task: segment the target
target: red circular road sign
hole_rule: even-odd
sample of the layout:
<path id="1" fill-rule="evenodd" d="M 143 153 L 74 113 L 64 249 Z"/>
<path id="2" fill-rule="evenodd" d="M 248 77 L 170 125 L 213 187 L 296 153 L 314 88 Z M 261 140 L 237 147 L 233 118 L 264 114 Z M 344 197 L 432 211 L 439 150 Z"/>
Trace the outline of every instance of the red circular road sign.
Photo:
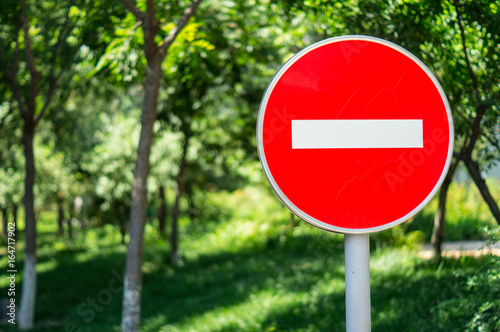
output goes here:
<path id="1" fill-rule="evenodd" d="M 424 64 L 408 51 L 388 41 L 368 36 L 344 36 L 321 41 L 296 54 L 279 70 L 268 86 L 260 106 L 257 127 L 257 140 L 259 156 L 266 176 L 276 194 L 286 207 L 303 220 L 321 229 L 343 233 L 361 233 L 377 231 L 391 227 L 412 217 L 429 202 L 440 186 L 448 170 L 453 150 L 453 123 L 450 108 L 444 92 L 436 78 Z"/>

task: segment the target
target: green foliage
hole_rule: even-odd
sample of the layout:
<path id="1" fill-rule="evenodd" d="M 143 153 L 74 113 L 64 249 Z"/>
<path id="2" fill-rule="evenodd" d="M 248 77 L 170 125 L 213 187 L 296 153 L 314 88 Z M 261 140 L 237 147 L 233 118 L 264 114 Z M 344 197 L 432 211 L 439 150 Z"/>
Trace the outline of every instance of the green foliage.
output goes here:
<path id="1" fill-rule="evenodd" d="M 473 332 L 474 331 L 480 331 L 491 332 L 500 330 L 500 260 L 496 257 L 490 255 L 483 260 L 482 264 L 478 266 L 474 274 L 467 276 L 465 285 L 461 286 L 462 290 L 454 297 L 448 300 L 442 302 L 432 309 L 434 313 L 447 320 L 454 320 L 462 323 L 464 327 L 461 331 Z M 496 242 L 500 241 L 500 230 L 496 228 L 488 232 L 491 242 Z M 454 272 L 461 277 L 464 277 L 463 272 Z"/>
<path id="2" fill-rule="evenodd" d="M 21 170 L 23 165 L 21 152 L 18 148 L 10 149 L 7 148 L 2 151 L 8 153 L 0 153 L 1 157 L 7 155 L 4 166 L 0 168 L 0 190 L 0 208 L 6 208 L 12 204 L 21 205 L 23 188 L 23 178 Z"/>
<path id="3" fill-rule="evenodd" d="M 409 224 L 405 222 L 404 224 L 396 226 L 384 231 L 375 233 L 370 237 L 370 242 L 375 248 L 379 250 L 385 247 L 398 247 L 403 248 L 416 249 L 421 248 L 425 241 L 425 236 L 423 232 L 419 230 L 408 231 L 407 229 Z"/>
<path id="4" fill-rule="evenodd" d="M 223 191 L 216 192 L 204 191 L 195 191 L 190 197 L 190 206 L 189 213 L 191 221 L 194 223 L 221 222 L 229 220 L 232 216 L 233 212 L 230 206 L 228 206 L 228 200 L 232 196 L 228 193 Z"/>
<path id="5" fill-rule="evenodd" d="M 14 81 L 20 88 L 24 98 L 28 99 L 30 84 L 35 84 L 39 90 L 39 97 L 36 101 L 36 112 L 40 112 L 44 104 L 49 105 L 52 95 L 54 100 L 66 100 L 72 90 L 68 88 L 71 83 L 81 80 L 79 70 L 101 53 L 104 44 L 99 37 L 103 32 L 110 28 L 112 22 L 107 19 L 107 15 L 116 9 L 116 3 L 107 0 L 95 1 L 78 0 L 72 1 L 27 1 L 27 16 L 28 32 L 33 52 L 34 64 L 38 71 L 40 81 L 35 83 L 28 70 L 28 57 L 25 53 L 24 32 L 21 26 L 21 15 L 22 7 L 19 1 L 4 0 L 1 5 L 0 16 L 0 58 L 6 65 L 2 70 L 0 80 L 4 84 L 10 71 L 14 69 L 13 76 Z M 14 94 L 8 88 L 5 100 L 9 100 Z M 62 80 L 64 88 L 57 86 Z"/>

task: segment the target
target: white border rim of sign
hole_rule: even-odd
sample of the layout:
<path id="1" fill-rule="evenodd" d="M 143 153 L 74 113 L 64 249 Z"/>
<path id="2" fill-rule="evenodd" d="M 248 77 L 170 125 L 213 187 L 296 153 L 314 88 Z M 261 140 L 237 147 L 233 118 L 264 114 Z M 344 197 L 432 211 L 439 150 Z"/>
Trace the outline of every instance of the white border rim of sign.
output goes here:
<path id="1" fill-rule="evenodd" d="M 266 89 L 259 108 L 257 123 L 257 145 L 260 161 L 265 175 L 273 190 L 282 203 L 293 213 L 301 219 L 315 227 L 326 231 L 347 234 L 353 234 L 370 233 L 384 230 L 397 225 L 409 219 L 419 212 L 434 196 L 439 189 L 448 171 L 452 159 L 454 140 L 454 127 L 452 113 L 448 100 L 444 91 L 438 80 L 430 70 L 423 62 L 410 52 L 398 45 L 383 39 L 375 37 L 362 35 L 346 35 L 326 39 L 313 44 L 302 50 L 290 58 L 278 71 L 274 76 Z M 283 193 L 274 179 L 268 166 L 263 147 L 263 121 L 266 107 L 270 96 L 276 84 L 286 71 L 298 60 L 306 54 L 315 49 L 325 45 L 347 40 L 358 40 L 369 41 L 387 46 L 403 54 L 415 62 L 428 76 L 433 82 L 440 94 L 447 113 L 449 128 L 449 140 L 448 153 L 446 161 L 440 177 L 431 191 L 424 200 L 406 215 L 398 219 L 383 225 L 375 227 L 355 229 L 340 227 L 328 224 L 313 217 L 302 211 L 289 200 L 287 196 Z"/>

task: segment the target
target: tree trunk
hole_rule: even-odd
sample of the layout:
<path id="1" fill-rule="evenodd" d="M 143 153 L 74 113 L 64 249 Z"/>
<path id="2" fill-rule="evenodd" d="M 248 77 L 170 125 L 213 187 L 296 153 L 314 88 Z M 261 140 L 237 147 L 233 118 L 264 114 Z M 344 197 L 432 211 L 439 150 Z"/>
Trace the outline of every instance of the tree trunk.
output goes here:
<path id="1" fill-rule="evenodd" d="M 7 231 L 8 225 L 8 213 L 6 206 L 5 208 L 1 208 L 2 220 L 2 235 L 5 236 L 8 234 L 8 229 Z"/>
<path id="2" fill-rule="evenodd" d="M 147 61 L 146 78 L 144 85 L 144 95 L 141 120 L 141 130 L 135 165 L 132 188 L 130 218 L 130 240 L 128 245 L 126 261 L 126 268 L 124 280 L 122 317 L 121 327 L 122 332 L 138 332 L 140 328 L 140 322 L 142 283 L 142 276 L 141 267 L 143 260 L 144 229 L 147 213 L 147 182 L 150 166 L 150 153 L 153 140 L 153 126 L 156 119 L 161 70 L 161 64 L 174 40 L 195 12 L 201 0 L 194 0 L 184 12 L 175 26 L 164 39 L 162 45 L 158 46 L 156 38 L 159 30 L 159 21 L 156 17 L 156 10 L 154 1 L 148 0 L 146 12 L 143 12 L 135 6 L 134 1 L 122 0 L 123 4 L 132 12 L 141 23 L 144 37 L 144 49 Z"/>
<path id="3" fill-rule="evenodd" d="M 160 205 L 158 213 L 159 225 L 159 230 L 161 235 L 165 235 L 166 222 L 168 206 L 166 200 L 165 192 L 165 188 L 163 184 L 159 186 L 159 191 Z"/>
<path id="4" fill-rule="evenodd" d="M 18 205 L 17 204 L 13 204 L 12 206 L 12 210 L 13 220 L 15 232 L 17 234 L 17 220 L 18 212 L 17 214 L 18 209 Z"/>
<path id="5" fill-rule="evenodd" d="M 73 235 L 72 228 L 72 217 L 70 216 L 66 221 L 68 228 L 68 237 L 71 241 Z"/>
<path id="6" fill-rule="evenodd" d="M 120 218 L 120 226 L 121 240 L 121 244 L 124 245 L 126 244 L 126 221 L 122 218 Z"/>
<path id="7" fill-rule="evenodd" d="M 23 140 L 26 172 L 25 177 L 25 194 L 24 198 L 25 216 L 25 256 L 23 274 L 23 278 L 19 316 L 19 328 L 23 330 L 33 329 L 34 317 L 36 293 L 36 226 L 34 206 L 34 192 L 35 170 L 33 142 L 34 136 L 34 124 L 33 117 L 25 117 Z"/>
<path id="8" fill-rule="evenodd" d="M 442 244 L 444 236 L 445 220 L 446 213 L 447 195 L 448 190 L 451 183 L 453 179 L 454 174 L 458 165 L 458 160 L 456 161 L 452 162 L 445 178 L 441 186 L 439 193 L 438 208 L 434 220 L 434 226 L 432 235 L 431 242 L 433 249 L 433 255 L 435 259 L 440 259 L 442 250 Z"/>
<path id="9" fill-rule="evenodd" d="M 177 185 L 175 193 L 176 195 L 172 215 L 171 244 L 171 264 L 174 266 L 178 266 L 181 260 L 178 250 L 178 221 L 180 209 L 180 199 L 184 189 L 184 178 L 186 166 L 186 160 L 187 152 L 189 145 L 190 135 L 189 130 L 185 130 L 185 136 L 180 164 L 179 172 L 177 176 Z"/>
<path id="10" fill-rule="evenodd" d="M 71 240 L 73 236 L 72 222 L 74 215 L 72 206 L 70 205 L 69 209 L 70 213 L 69 214 L 69 218 L 67 219 L 68 233 L 68 238 Z"/>
<path id="11" fill-rule="evenodd" d="M 485 181 L 482 177 L 478 164 L 472 160 L 471 156 L 465 156 L 463 159 L 464 163 L 466 166 L 470 175 L 477 187 L 484 200 L 487 204 L 493 216 L 496 220 L 500 226 L 500 211 L 498 206 L 495 200 L 492 196 L 487 186 Z"/>
<path id="12" fill-rule="evenodd" d="M 59 237 L 63 236 L 64 232 L 63 226 L 64 218 L 64 213 L 63 200 L 60 198 L 57 199 L 58 218 L 57 223 L 58 223 L 58 227 L 57 236 Z"/>
<path id="13" fill-rule="evenodd" d="M 144 231 L 147 208 L 147 179 L 149 174 L 150 164 L 149 160 L 151 148 L 153 141 L 153 127 L 156 117 L 160 76 L 161 70 L 161 58 L 157 55 L 148 59 L 148 66 L 146 72 L 146 80 L 144 86 L 145 93 L 143 101 L 141 122 L 142 124 L 135 165 L 131 200 L 130 223 L 130 240 L 128 246 L 126 261 L 126 270 L 124 280 L 124 286 L 122 316 L 122 322 L 121 327 L 123 332 L 134 331 L 139 331 L 140 327 L 141 296 L 142 290 L 142 276 L 141 267 L 143 259 L 143 253 Z"/>
<path id="14" fill-rule="evenodd" d="M 295 215 L 291 212 L 290 213 L 289 224 L 289 228 L 294 228 L 296 225 L 295 219 Z"/>

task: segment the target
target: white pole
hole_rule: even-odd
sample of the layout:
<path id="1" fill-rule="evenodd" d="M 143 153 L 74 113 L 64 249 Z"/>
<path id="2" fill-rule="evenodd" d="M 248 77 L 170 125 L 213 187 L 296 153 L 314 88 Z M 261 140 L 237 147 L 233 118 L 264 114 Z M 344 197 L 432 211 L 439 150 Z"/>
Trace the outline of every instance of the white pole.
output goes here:
<path id="1" fill-rule="evenodd" d="M 346 332 L 371 332 L 371 314 L 370 291 L 370 277 L 369 262 L 370 258 L 369 245 L 369 234 L 345 234 L 345 281 L 346 303 Z"/>

